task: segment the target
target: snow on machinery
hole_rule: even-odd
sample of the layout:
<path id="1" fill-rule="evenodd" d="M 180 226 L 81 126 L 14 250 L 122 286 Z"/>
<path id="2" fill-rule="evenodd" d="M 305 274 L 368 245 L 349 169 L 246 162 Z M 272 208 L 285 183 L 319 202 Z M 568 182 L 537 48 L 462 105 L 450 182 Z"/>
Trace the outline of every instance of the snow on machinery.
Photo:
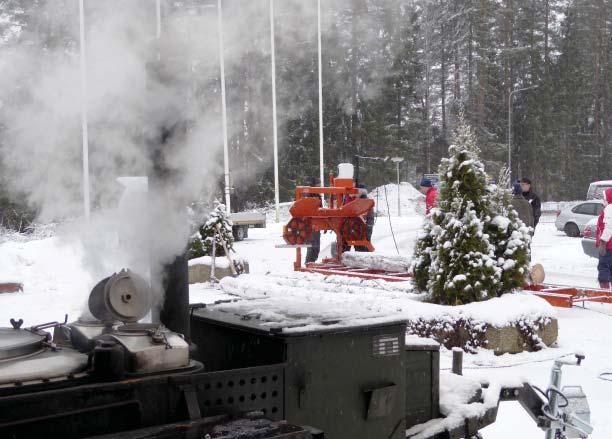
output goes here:
<path id="1" fill-rule="evenodd" d="M 282 377 L 284 366 L 279 364 L 211 372 L 193 354 L 188 332 L 177 333 L 168 326 L 183 319 L 183 327 L 188 331 L 189 316 L 174 309 L 171 317 L 166 307 L 159 311 L 165 324 L 140 322 L 141 318 L 152 310 L 154 293 L 146 281 L 128 269 L 102 280 L 91 291 L 88 303 L 91 316 L 72 323 L 56 322 L 23 328 L 23 320 L 11 319 L 11 328 L 0 328 L 0 437 L 15 438 L 47 437 L 78 438 L 85 437 L 159 439 L 201 437 L 230 439 L 251 438 L 311 439 L 323 436 L 307 428 L 282 422 L 285 410 L 271 399 L 240 399 L 236 393 L 275 392 L 283 399 L 282 379 L 274 382 L 273 375 Z M 187 287 L 186 274 L 165 292 L 175 300 L 180 299 L 179 290 Z M 227 382 L 244 383 L 240 390 L 227 386 Z"/>
<path id="2" fill-rule="evenodd" d="M 72 323 L 57 322 L 25 328 L 22 321 L 11 321 L 13 328 L 0 328 L 0 437 L 22 438 L 43 437 L 49 432 L 66 439 L 79 437 L 161 439 L 199 437 L 231 439 L 280 438 L 287 439 L 365 439 L 418 437 L 422 439 L 455 439 L 477 435 L 479 430 L 495 421 L 500 401 L 518 400 L 529 406 L 538 424 L 549 429 L 548 418 L 555 418 L 554 429 L 572 425 L 587 432 L 589 415 L 582 392 L 574 388 L 555 404 L 551 400 L 554 390 L 535 397 L 530 387 L 485 386 L 475 381 L 476 394 L 457 399 L 453 392 L 440 392 L 439 344 L 426 340 L 406 338 L 406 322 L 391 319 L 331 320 L 324 314 L 313 312 L 313 325 L 300 324 L 304 316 L 291 312 L 291 306 L 271 312 L 269 298 L 246 298 L 192 306 L 188 315 L 167 316 L 168 321 L 187 318 L 185 338 L 164 325 L 139 322 L 152 306 L 152 292 L 143 279 L 128 269 L 102 280 L 92 289 L 88 304 L 93 318 Z M 563 407 L 565 400 L 582 403 L 579 420 Z M 165 291 L 174 301 L 186 283 L 185 277 Z M 464 378 L 444 372 L 444 379 L 459 380 Z"/>

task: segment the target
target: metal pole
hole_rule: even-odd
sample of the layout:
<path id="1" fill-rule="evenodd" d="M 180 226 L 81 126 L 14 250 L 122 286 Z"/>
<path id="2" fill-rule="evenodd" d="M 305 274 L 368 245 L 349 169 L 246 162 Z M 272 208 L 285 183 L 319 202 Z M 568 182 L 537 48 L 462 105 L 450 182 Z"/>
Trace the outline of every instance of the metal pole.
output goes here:
<path id="1" fill-rule="evenodd" d="M 510 186 L 512 187 L 513 182 L 512 178 L 511 157 L 511 150 L 512 138 L 511 140 L 512 132 L 512 100 L 513 92 L 510 92 L 508 102 L 508 169 L 510 180 Z"/>
<path id="2" fill-rule="evenodd" d="M 318 46 L 318 73 L 319 113 L 319 136 L 320 158 L 320 183 L 321 187 L 325 187 L 324 178 L 324 148 L 323 125 L 323 105 L 322 98 L 323 100 L 322 89 L 322 48 L 321 25 L 321 0 L 317 0 L 317 12 Z"/>
<path id="3" fill-rule="evenodd" d="M 156 0 L 156 37 L 158 40 L 161 36 L 161 0 Z"/>
<path id="4" fill-rule="evenodd" d="M 221 87 L 222 109 L 222 124 L 223 136 L 224 158 L 224 180 L 225 186 L 224 190 L 225 194 L 226 213 L 231 213 L 230 181 L 229 166 L 228 136 L 227 133 L 227 115 L 226 96 L 225 75 L 224 54 L 223 31 L 222 1 L 218 0 L 218 33 L 219 47 L 220 67 Z"/>
<path id="5" fill-rule="evenodd" d="M 562 376 L 561 364 L 555 361 L 551 373 L 551 379 L 549 387 L 550 388 L 560 391 Z M 550 414 L 551 416 L 556 417 L 558 416 L 558 410 L 559 406 L 558 395 L 554 390 L 550 395 L 548 403 Z M 545 437 L 547 439 L 553 439 L 556 437 L 557 429 L 552 427 L 546 430 Z"/>
<path id="6" fill-rule="evenodd" d="M 276 76 L 275 53 L 275 34 L 274 11 L 274 0 L 270 0 L 270 7 L 271 47 L 271 66 L 272 88 L 272 107 L 273 129 L 274 164 L 275 205 L 275 214 L 277 224 L 280 220 L 279 209 L 279 181 L 278 158 L 278 147 L 277 124 L 277 113 L 276 90 Z"/>
<path id="7" fill-rule="evenodd" d="M 454 347 L 452 350 L 452 373 L 456 374 L 457 375 L 462 375 L 463 357 L 463 351 L 462 349 L 458 347 Z"/>
<path id="8" fill-rule="evenodd" d="M 508 165 L 510 180 L 510 185 L 512 185 L 512 179 L 511 158 L 512 136 L 512 107 L 513 97 L 516 93 L 537 88 L 539 86 L 537 85 L 532 86 L 520 89 L 514 90 L 509 93 L 508 104 L 508 161 Z"/>
<path id="9" fill-rule="evenodd" d="M 82 134 L 82 161 L 83 183 L 83 198 L 85 219 L 89 219 L 90 215 L 90 198 L 89 175 L 89 162 L 88 139 L 88 114 L 87 103 L 88 99 L 87 84 L 86 59 L 86 45 L 85 32 L 84 9 L 84 0 L 79 0 L 80 41 L 80 65 L 81 87 L 81 112 Z"/>
<path id="10" fill-rule="evenodd" d="M 399 169 L 400 161 L 396 162 L 397 176 L 397 181 L 398 191 L 397 189 L 398 194 L 397 198 L 398 206 L 398 217 L 402 216 L 401 215 L 400 206 L 400 188 L 401 190 L 400 181 L 400 171 Z"/>

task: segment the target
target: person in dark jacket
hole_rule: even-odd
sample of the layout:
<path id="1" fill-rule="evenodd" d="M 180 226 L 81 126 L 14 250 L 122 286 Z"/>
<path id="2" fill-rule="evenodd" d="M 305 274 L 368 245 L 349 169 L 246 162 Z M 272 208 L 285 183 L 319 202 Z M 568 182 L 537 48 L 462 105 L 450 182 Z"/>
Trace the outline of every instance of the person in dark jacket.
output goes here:
<path id="1" fill-rule="evenodd" d="M 522 178 L 520 182 L 523 197 L 530 203 L 533 212 L 534 222 L 534 231 L 538 224 L 541 214 L 541 202 L 539 197 L 533 192 L 531 180 L 527 178 Z"/>
<path id="2" fill-rule="evenodd" d="M 316 262 L 318 258 L 320 250 L 320 242 L 321 232 L 319 231 L 312 232 L 312 237 L 308 243 L 311 246 L 307 248 L 305 263 Z M 319 187 L 319 179 L 312 177 L 309 181 L 309 187 Z M 304 194 L 305 197 L 321 198 L 319 194 Z"/>
<path id="3" fill-rule="evenodd" d="M 375 215 L 374 209 L 372 206 L 367 212 L 365 217 L 366 227 L 367 225 L 366 232 L 366 236 L 367 240 L 371 242 L 371 238 L 376 218 Z M 367 191 L 367 187 L 362 184 L 358 184 L 356 188 L 359 188 L 360 192 L 359 198 L 368 198 Z M 369 251 L 367 247 L 363 246 L 356 246 L 355 249 L 356 251 L 365 252 Z"/>
<path id="4" fill-rule="evenodd" d="M 521 184 L 518 182 L 513 185 L 513 197 L 511 203 L 513 207 L 517 213 L 520 220 L 528 227 L 534 229 L 534 219 L 533 210 L 529 202 L 523 197 L 522 192 Z"/>

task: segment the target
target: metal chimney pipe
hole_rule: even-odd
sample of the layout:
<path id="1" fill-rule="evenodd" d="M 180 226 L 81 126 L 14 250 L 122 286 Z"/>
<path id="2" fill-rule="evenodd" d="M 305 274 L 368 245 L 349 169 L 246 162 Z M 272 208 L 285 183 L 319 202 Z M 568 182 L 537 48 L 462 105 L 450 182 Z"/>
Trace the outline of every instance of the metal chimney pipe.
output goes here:
<path id="1" fill-rule="evenodd" d="M 190 341 L 189 300 L 188 263 L 186 255 L 184 254 L 176 257 L 173 262 L 164 266 L 163 271 L 163 281 L 164 299 L 162 308 L 160 312 L 160 321 L 170 330 L 184 335 L 186 340 Z"/>
<path id="2" fill-rule="evenodd" d="M 159 313 L 159 320 L 170 330 L 184 335 L 188 343 L 190 338 L 189 303 L 188 262 L 186 254 L 187 248 L 186 241 L 183 253 L 175 257 L 173 261 L 162 266 L 161 272 L 158 279 L 161 283 L 163 299 Z M 149 176 L 151 197 L 156 197 L 163 193 L 174 184 L 173 171 L 167 166 L 167 156 L 172 155 L 173 143 L 182 137 L 186 131 L 186 124 L 182 122 L 172 126 L 155 129 L 154 134 L 149 140 L 149 147 L 153 165 Z M 178 211 L 185 210 L 185 224 L 187 223 L 186 206 L 182 206 L 178 201 L 166 207 L 174 210 L 175 216 Z"/>

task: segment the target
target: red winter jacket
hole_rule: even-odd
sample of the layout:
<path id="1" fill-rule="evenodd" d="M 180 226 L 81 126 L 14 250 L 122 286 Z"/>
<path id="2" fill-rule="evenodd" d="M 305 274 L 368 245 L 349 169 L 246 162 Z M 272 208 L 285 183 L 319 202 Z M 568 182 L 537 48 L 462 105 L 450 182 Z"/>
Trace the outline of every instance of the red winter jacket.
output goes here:
<path id="1" fill-rule="evenodd" d="M 429 214 L 432 208 L 436 207 L 437 195 L 438 190 L 434 187 L 430 187 L 432 188 L 429 188 L 426 194 L 426 214 Z"/>
<path id="2" fill-rule="evenodd" d="M 601 212 L 598 218 L 596 233 L 596 247 L 599 247 L 601 238 L 606 228 L 610 229 L 612 228 L 612 224 L 605 224 L 610 221 L 606 218 L 606 211 L 608 211 L 608 218 L 609 218 L 611 212 L 610 211 L 612 208 L 612 188 L 604 190 L 604 204 L 605 208 Z M 606 250 L 612 250 L 612 238 L 607 240 Z"/>

